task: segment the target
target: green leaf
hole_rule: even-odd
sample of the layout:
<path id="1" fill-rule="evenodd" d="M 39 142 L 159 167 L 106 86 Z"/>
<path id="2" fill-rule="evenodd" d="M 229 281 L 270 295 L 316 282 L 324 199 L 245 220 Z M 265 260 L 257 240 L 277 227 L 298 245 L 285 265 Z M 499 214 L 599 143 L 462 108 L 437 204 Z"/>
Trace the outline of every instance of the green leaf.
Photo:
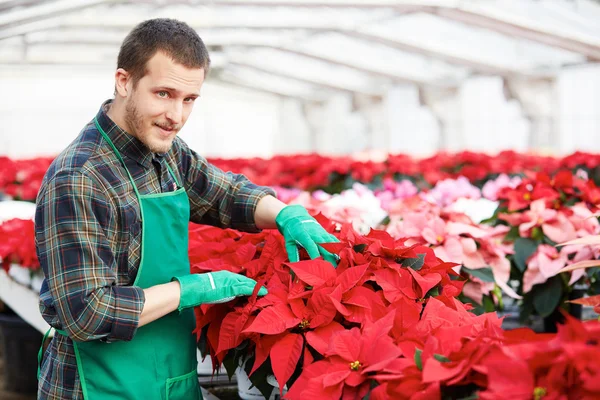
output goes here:
<path id="1" fill-rule="evenodd" d="M 544 235 L 542 229 L 539 227 L 534 227 L 531 232 L 531 237 L 535 240 L 542 241 L 544 237 Z"/>
<path id="2" fill-rule="evenodd" d="M 439 291 L 439 286 L 435 286 L 427 292 L 427 293 L 424 297 L 426 298 L 430 297 L 434 297 L 439 296 L 440 292 Z"/>
<path id="3" fill-rule="evenodd" d="M 266 379 L 268 375 L 272 374 L 271 364 L 269 359 L 269 362 L 264 362 L 249 378 L 252 383 L 252 386 L 257 388 L 261 393 L 264 397 L 268 399 L 273 391 L 274 387 L 268 383 Z M 248 375 L 251 370 L 254 360 L 254 356 L 246 363 L 245 370 Z"/>
<path id="4" fill-rule="evenodd" d="M 364 400 L 368 400 L 370 399 L 371 391 L 378 386 L 379 386 L 379 383 L 377 381 L 373 380 L 371 380 L 370 385 L 369 392 L 361 399 Z"/>
<path id="5" fill-rule="evenodd" d="M 434 354 L 433 356 L 437 361 L 442 362 L 450 362 L 451 360 L 444 356 L 439 354 Z"/>
<path id="6" fill-rule="evenodd" d="M 507 234 L 504 239 L 506 241 L 513 242 L 517 240 L 520 236 L 519 230 L 518 226 L 512 226 Z"/>
<path id="7" fill-rule="evenodd" d="M 486 267 L 478 269 L 471 269 L 464 267 L 462 267 L 462 271 L 463 270 L 472 276 L 476 277 L 484 282 L 495 282 L 492 269 L 490 267 Z"/>
<path id="8" fill-rule="evenodd" d="M 514 246 L 515 252 L 514 259 L 516 265 L 521 272 L 524 272 L 526 268 L 526 260 L 533 254 L 534 254 L 538 247 L 538 242 L 531 239 L 525 238 L 517 238 Z"/>
<path id="9" fill-rule="evenodd" d="M 533 299 L 533 304 L 535 309 L 540 316 L 545 317 L 549 316 L 554 311 L 561 301 L 562 295 L 562 285 L 560 276 L 553 277 L 543 284 L 535 285 L 535 291 Z"/>
<path id="10" fill-rule="evenodd" d="M 474 307 L 470 311 L 470 313 L 472 313 L 476 315 L 480 315 L 486 312 L 483 306 L 479 304 L 472 299 L 466 296 L 462 293 L 461 293 L 458 298 L 460 301 L 466 304 L 470 304 Z"/>
<path id="11" fill-rule="evenodd" d="M 225 357 L 223 361 L 223 366 L 225 367 L 229 380 L 231 380 L 233 376 L 238 365 L 237 358 L 235 355 L 236 352 L 234 350 L 230 350 Z"/>
<path id="12" fill-rule="evenodd" d="M 467 397 L 463 397 L 463 398 L 457 400 L 477 400 L 479 399 L 479 395 L 476 393 L 473 394 Z"/>
<path id="13" fill-rule="evenodd" d="M 483 305 L 483 307 L 486 313 L 489 312 L 494 312 L 496 308 L 496 306 L 494 302 L 490 296 L 486 295 L 484 295 L 482 299 Z"/>
<path id="14" fill-rule="evenodd" d="M 424 264 L 425 253 L 420 253 L 417 258 L 406 258 L 402 260 L 401 265 L 404 267 L 409 267 L 416 271 L 420 270 Z"/>
<path id="15" fill-rule="evenodd" d="M 358 253 L 362 253 L 367 247 L 367 244 L 358 244 L 353 246 L 353 250 Z"/>
<path id="16" fill-rule="evenodd" d="M 379 225 L 382 225 L 386 226 L 390 224 L 391 220 L 389 216 L 387 216 L 381 221 L 380 221 Z"/>
<path id="17" fill-rule="evenodd" d="M 422 350 L 416 348 L 414 358 L 416 365 L 421 372 L 423 370 L 422 355 Z"/>
<path id="18" fill-rule="evenodd" d="M 527 322 L 533 313 L 534 309 L 532 292 L 529 292 L 528 294 L 524 296 L 523 302 L 519 313 L 519 323 L 524 324 Z"/>
<path id="19" fill-rule="evenodd" d="M 555 245 L 556 247 L 557 243 L 553 241 L 546 236 L 544 234 L 543 241 L 542 239 L 543 243 L 544 243 L 554 247 Z"/>
<path id="20" fill-rule="evenodd" d="M 197 347 L 203 357 L 208 354 L 209 350 L 208 349 L 208 338 L 207 340 L 208 325 L 204 327 L 203 326 L 201 333 L 200 338 L 197 344 Z"/>

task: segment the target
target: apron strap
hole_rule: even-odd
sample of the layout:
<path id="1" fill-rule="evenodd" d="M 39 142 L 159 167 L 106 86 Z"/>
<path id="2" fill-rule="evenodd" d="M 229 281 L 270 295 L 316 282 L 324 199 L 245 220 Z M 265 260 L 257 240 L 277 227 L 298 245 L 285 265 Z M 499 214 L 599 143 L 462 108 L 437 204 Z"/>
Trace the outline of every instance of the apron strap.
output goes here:
<path id="1" fill-rule="evenodd" d="M 39 381 L 41 374 L 41 366 L 44 350 L 44 345 L 50 333 L 54 328 L 50 327 L 44 335 L 42 341 L 40 348 L 38 352 L 38 361 L 37 378 Z"/>
<path id="2" fill-rule="evenodd" d="M 183 186 L 178 180 L 176 176 L 170 166 L 166 159 L 165 158 L 165 163 L 169 171 L 172 178 L 175 182 L 178 187 L 183 187 Z"/>
<path id="3" fill-rule="evenodd" d="M 104 131 L 98 122 L 97 118 L 94 118 L 95 125 L 103 137 L 109 144 L 112 148 L 126 171 L 128 176 L 130 179 L 139 202 L 141 203 L 140 195 L 136 185 L 120 153 L 114 145 L 112 141 Z"/>

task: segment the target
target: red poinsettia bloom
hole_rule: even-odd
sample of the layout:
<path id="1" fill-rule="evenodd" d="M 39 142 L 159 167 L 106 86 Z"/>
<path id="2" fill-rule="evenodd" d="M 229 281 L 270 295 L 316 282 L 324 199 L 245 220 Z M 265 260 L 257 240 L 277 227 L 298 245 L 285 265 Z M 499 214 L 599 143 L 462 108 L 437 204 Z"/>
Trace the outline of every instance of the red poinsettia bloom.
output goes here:
<path id="1" fill-rule="evenodd" d="M 358 328 L 337 332 L 332 335 L 325 359 L 308 366 L 286 396 L 289 400 L 312 398 L 318 399 L 347 398 L 363 398 L 369 390 L 370 381 L 378 372 L 382 372 L 392 361 L 401 355 L 401 350 L 393 344 L 393 339 L 387 334 L 392 327 L 394 318 L 394 311 L 373 324 L 367 323 L 362 331 Z"/>

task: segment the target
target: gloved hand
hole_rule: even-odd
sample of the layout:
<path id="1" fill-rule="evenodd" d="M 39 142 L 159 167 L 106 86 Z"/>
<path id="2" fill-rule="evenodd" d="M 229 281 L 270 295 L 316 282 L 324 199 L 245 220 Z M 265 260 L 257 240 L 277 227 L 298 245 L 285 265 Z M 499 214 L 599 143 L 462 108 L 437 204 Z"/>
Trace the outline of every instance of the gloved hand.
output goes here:
<path id="1" fill-rule="evenodd" d="M 251 296 L 257 283 L 257 282 L 250 278 L 224 270 L 215 272 L 198 274 L 192 274 L 180 277 L 175 277 L 171 280 L 177 280 L 180 284 L 181 290 L 180 303 L 178 309 L 179 311 L 191 307 L 195 307 L 202 304 L 210 304 L 226 302 L 240 296 Z M 261 287 L 258 293 L 259 297 L 267 294 L 267 288 Z"/>
<path id="2" fill-rule="evenodd" d="M 279 230 L 284 236 L 286 249 L 290 262 L 295 262 L 299 261 L 299 255 L 297 245 L 301 246 L 307 251 L 310 258 L 313 259 L 322 255 L 324 259 L 329 262 L 335 267 L 337 267 L 337 257 L 333 254 L 318 246 L 319 243 L 327 243 L 340 242 L 337 238 L 326 231 L 308 212 L 302 205 L 291 205 L 282 209 L 277 216 L 275 220 L 277 226 Z"/>

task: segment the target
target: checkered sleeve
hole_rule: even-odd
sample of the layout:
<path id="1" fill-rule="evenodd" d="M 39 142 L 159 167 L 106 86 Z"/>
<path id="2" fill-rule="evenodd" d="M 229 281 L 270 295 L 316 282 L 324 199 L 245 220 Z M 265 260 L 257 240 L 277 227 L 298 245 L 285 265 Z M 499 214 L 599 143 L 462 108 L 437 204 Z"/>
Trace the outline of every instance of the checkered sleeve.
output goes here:
<path id="1" fill-rule="evenodd" d="M 55 327 L 66 331 L 74 341 L 107 340 L 131 340 L 135 334 L 145 298 L 142 288 L 130 286 L 117 286 L 117 264 L 106 235 L 116 225 L 114 207 L 107 198 L 105 188 L 80 171 L 61 171 L 50 179 L 38 198 L 35 220 L 38 256 L 46 277 L 60 326 Z"/>
<path id="2" fill-rule="evenodd" d="M 179 141 L 181 161 L 186 189 L 190 198 L 191 212 L 191 218 L 193 222 L 250 232 L 257 232 L 261 230 L 255 225 L 254 213 L 259 200 L 268 195 L 276 196 L 275 191 L 268 187 L 255 185 L 243 175 L 230 172 L 225 172 L 213 165 L 188 147 L 183 141 Z"/>

